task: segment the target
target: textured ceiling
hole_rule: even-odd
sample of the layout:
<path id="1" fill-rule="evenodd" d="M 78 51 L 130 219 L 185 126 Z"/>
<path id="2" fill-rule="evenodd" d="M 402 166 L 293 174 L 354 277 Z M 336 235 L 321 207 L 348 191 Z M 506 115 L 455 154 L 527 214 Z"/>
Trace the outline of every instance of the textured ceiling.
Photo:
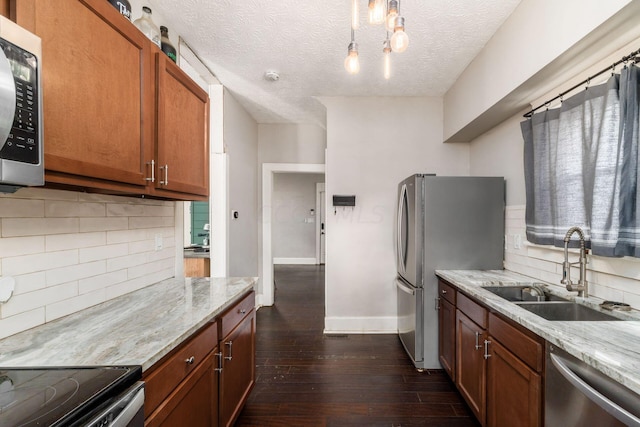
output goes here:
<path id="1" fill-rule="evenodd" d="M 514 0 L 401 0 L 400 5 L 410 43 L 406 52 L 392 55 L 392 78 L 386 81 L 382 74 L 382 43 L 386 34 L 382 26 L 369 26 L 366 22 L 367 0 L 360 0 L 361 27 L 356 32 L 361 69 L 358 75 L 348 75 L 343 65 L 350 39 L 350 0 L 282 0 L 276 1 L 254 0 L 152 0 L 153 7 L 171 20 L 171 32 L 180 34 L 258 123 L 314 123 L 324 127 L 326 116 L 325 109 L 315 96 L 442 96 L 521 1 Z M 267 81 L 263 74 L 269 70 L 279 72 L 280 80 L 276 82 Z"/>

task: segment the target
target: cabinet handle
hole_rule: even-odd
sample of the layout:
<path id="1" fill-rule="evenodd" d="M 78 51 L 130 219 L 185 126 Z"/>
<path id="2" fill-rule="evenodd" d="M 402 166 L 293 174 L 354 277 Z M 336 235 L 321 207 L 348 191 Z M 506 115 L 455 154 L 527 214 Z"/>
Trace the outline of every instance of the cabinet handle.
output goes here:
<path id="1" fill-rule="evenodd" d="M 437 312 L 440 308 L 440 303 L 439 305 L 440 299 L 438 296 L 436 299 L 435 297 L 435 309 Z"/>
<path id="2" fill-rule="evenodd" d="M 188 364 L 193 364 L 195 362 L 195 358 L 196 357 L 192 356 L 187 359 L 184 361 Z"/>
<path id="3" fill-rule="evenodd" d="M 241 314 L 246 314 L 246 309 L 240 309 L 237 311 Z"/>
<path id="4" fill-rule="evenodd" d="M 155 162 L 154 160 L 150 160 L 152 161 L 146 163 L 146 164 L 151 166 L 151 178 L 145 178 L 146 181 L 155 182 Z"/>
<path id="5" fill-rule="evenodd" d="M 442 289 L 441 293 L 443 294 L 443 295 L 447 293 L 446 289 Z"/>
<path id="6" fill-rule="evenodd" d="M 165 166 L 160 166 L 160 170 L 163 170 L 164 172 L 164 180 L 160 179 L 160 184 L 163 185 L 167 186 L 169 182 L 168 179 L 168 164 L 163 165 Z"/>
<path id="7" fill-rule="evenodd" d="M 224 344 L 227 345 L 229 347 L 228 356 L 225 356 L 225 359 L 231 361 L 232 359 L 232 341 L 229 341 Z"/>
<path id="8" fill-rule="evenodd" d="M 223 368 L 222 366 L 223 364 L 222 358 L 223 354 L 222 352 L 217 352 L 219 353 L 215 353 L 216 358 L 217 356 L 218 362 L 218 367 L 213 369 L 217 372 L 222 372 Z"/>
<path id="9" fill-rule="evenodd" d="M 492 356 L 489 354 L 489 350 L 488 347 L 490 343 L 491 345 L 491 341 L 487 340 L 485 340 L 484 343 L 484 355 L 483 355 L 485 359 L 487 359 Z"/>
<path id="10" fill-rule="evenodd" d="M 475 334 L 475 349 L 478 350 L 482 348 L 482 345 L 480 345 L 479 340 L 479 338 L 481 334 L 481 332 L 476 331 Z"/>

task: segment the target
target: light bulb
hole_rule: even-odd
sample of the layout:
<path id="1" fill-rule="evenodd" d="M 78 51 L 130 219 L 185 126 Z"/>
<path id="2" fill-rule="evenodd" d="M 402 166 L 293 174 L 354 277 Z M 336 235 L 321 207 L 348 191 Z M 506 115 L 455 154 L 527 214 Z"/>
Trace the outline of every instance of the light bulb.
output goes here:
<path id="1" fill-rule="evenodd" d="M 386 18 L 386 25 L 387 31 L 394 31 L 396 24 L 396 19 L 398 16 L 398 4 L 397 0 L 390 0 L 388 4 L 388 12 Z"/>
<path id="2" fill-rule="evenodd" d="M 391 47 L 394 52 L 400 53 L 405 51 L 408 47 L 409 43 L 409 39 L 407 35 L 404 30 L 404 18 L 399 16 L 396 20 L 396 25 L 393 36 L 391 38 Z"/>
<path id="3" fill-rule="evenodd" d="M 351 26 L 353 30 L 357 30 L 359 27 L 359 8 L 358 4 L 359 0 L 352 0 L 352 22 Z"/>
<path id="4" fill-rule="evenodd" d="M 369 23 L 372 25 L 376 25 L 381 24 L 385 22 L 384 11 L 384 5 L 383 0 L 369 0 Z"/>
<path id="5" fill-rule="evenodd" d="M 351 42 L 348 49 L 349 53 L 344 62 L 345 69 L 351 74 L 356 74 L 359 72 L 360 68 L 358 54 L 357 45 L 355 42 Z"/>
<path id="6" fill-rule="evenodd" d="M 390 80 L 391 72 L 391 66 L 390 57 L 391 51 L 390 42 L 387 38 L 384 43 L 383 53 L 384 57 L 384 78 L 388 80 L 389 78 Z"/>

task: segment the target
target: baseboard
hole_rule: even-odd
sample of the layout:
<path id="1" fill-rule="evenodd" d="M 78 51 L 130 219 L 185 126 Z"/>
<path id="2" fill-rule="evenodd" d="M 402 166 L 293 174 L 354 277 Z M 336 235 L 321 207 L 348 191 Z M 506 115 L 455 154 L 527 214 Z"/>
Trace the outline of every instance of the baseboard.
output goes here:
<path id="1" fill-rule="evenodd" d="M 273 258 L 273 264 L 276 265 L 287 264 L 294 265 L 315 265 L 316 263 L 316 258 Z"/>
<path id="2" fill-rule="evenodd" d="M 324 334 L 342 333 L 363 334 L 397 334 L 397 318 L 393 316 L 391 317 L 325 317 L 325 325 Z"/>

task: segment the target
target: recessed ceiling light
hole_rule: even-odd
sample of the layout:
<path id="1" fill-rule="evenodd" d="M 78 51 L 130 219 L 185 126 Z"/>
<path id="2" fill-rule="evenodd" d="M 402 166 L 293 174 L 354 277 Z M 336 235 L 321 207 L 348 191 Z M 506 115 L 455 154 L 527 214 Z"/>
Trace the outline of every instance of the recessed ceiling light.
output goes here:
<path id="1" fill-rule="evenodd" d="M 275 82 L 279 80 L 280 77 L 278 73 L 274 71 L 266 71 L 264 75 L 264 78 L 269 81 Z"/>

